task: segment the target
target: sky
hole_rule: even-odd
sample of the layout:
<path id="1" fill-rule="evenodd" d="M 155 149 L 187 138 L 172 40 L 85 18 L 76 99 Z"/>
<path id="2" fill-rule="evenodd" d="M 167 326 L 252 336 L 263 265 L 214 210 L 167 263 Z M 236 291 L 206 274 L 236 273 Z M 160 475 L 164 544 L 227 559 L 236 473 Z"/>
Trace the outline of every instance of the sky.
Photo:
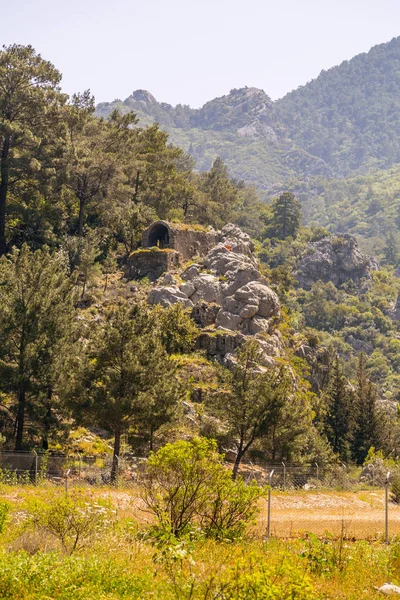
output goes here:
<path id="1" fill-rule="evenodd" d="M 69 94 L 90 88 L 97 102 L 125 99 L 136 89 L 147 89 L 160 101 L 197 107 L 214 98 L 246 85 L 263 89 L 274 100 L 318 76 L 322 69 L 328 69 L 400 34 L 400 0 L 114 0 L 0 0 L 0 43 L 7 45 L 14 43 L 31 45 L 45 58 L 53 63 L 63 74 L 62 89 Z"/>

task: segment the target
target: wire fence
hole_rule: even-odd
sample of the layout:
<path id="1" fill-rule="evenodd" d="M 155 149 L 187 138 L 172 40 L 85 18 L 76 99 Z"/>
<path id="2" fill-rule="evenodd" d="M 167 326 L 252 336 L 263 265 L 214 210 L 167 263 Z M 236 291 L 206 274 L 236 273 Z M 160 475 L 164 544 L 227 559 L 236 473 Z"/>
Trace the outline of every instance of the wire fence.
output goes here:
<path id="1" fill-rule="evenodd" d="M 136 482 L 139 472 L 143 469 L 147 459 L 127 454 L 116 458 L 115 476 L 111 482 L 111 475 L 113 460 L 112 455 L 100 456 L 90 456 L 79 454 L 64 454 L 2 451 L 0 455 L 0 483 L 38 483 L 45 480 L 58 483 L 68 477 L 71 482 L 81 482 L 90 485 L 109 485 L 114 482 L 123 487 Z M 321 464 L 316 463 L 300 465 L 282 463 L 272 464 L 256 464 L 250 462 L 242 464 L 239 472 L 248 484 L 253 479 L 260 484 L 284 491 L 301 489 L 308 490 L 323 488 L 334 488 L 338 490 L 349 490 L 359 483 L 384 489 L 386 473 L 386 469 L 378 468 L 373 464 L 368 465 L 360 472 L 345 464 Z M 227 467 L 232 467 L 231 463 L 226 463 Z"/>
<path id="2" fill-rule="evenodd" d="M 332 536 L 355 539 L 377 539 L 389 541 L 400 534 L 400 505 L 392 501 L 390 491 L 390 475 L 377 465 L 368 465 L 362 469 L 343 464 L 327 464 L 291 465 L 283 462 L 275 465 L 243 464 L 240 472 L 246 482 L 256 481 L 269 487 L 258 525 L 266 537 L 298 537 L 311 533 L 319 537 Z M 63 486 L 67 493 L 74 487 L 114 488 L 114 497 L 118 502 L 118 494 L 130 489 L 136 495 L 138 475 L 145 468 L 146 459 L 127 455 L 118 458 L 113 480 L 111 476 L 113 456 L 90 457 L 81 455 L 42 454 L 29 452 L 0 452 L 0 482 L 11 485 L 22 484 Z"/>

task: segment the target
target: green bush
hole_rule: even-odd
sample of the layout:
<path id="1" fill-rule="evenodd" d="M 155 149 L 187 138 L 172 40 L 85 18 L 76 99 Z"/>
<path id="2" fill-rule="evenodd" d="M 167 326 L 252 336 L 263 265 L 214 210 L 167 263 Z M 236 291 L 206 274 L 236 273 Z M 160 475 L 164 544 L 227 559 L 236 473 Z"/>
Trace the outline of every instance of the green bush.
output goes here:
<path id="1" fill-rule="evenodd" d="M 60 543 L 63 550 L 69 554 L 86 546 L 95 536 L 103 531 L 111 524 L 112 514 L 110 505 L 106 502 L 90 502 L 81 495 L 75 494 L 71 496 L 55 498 L 51 504 L 46 503 L 36 500 L 28 505 L 28 517 L 26 523 L 26 528 L 38 529 L 54 536 Z"/>
<path id="2" fill-rule="evenodd" d="M 8 514 L 10 509 L 10 505 L 9 503 L 4 501 L 0 501 L 0 533 L 2 533 L 4 529 L 5 524 L 7 520 Z"/>
<path id="3" fill-rule="evenodd" d="M 208 537 L 223 538 L 230 538 L 239 536 L 257 512 L 257 500 L 264 494 L 264 490 L 255 484 L 248 486 L 239 478 L 233 482 L 230 471 L 223 466 L 223 456 L 217 452 L 215 441 L 202 438 L 194 438 L 190 441 L 179 441 L 165 446 L 156 453 L 151 455 L 142 478 L 142 497 L 149 511 L 156 517 L 159 527 L 168 531 L 178 537 L 190 528 L 199 527 Z"/>
<path id="4" fill-rule="evenodd" d="M 261 563 L 258 556 L 250 559 L 238 561 L 235 565 L 227 574 L 221 586 L 218 596 L 221 600 L 245 600 L 249 599 L 282 600 L 310 600 L 317 598 L 309 577 L 284 559 L 279 567 Z"/>

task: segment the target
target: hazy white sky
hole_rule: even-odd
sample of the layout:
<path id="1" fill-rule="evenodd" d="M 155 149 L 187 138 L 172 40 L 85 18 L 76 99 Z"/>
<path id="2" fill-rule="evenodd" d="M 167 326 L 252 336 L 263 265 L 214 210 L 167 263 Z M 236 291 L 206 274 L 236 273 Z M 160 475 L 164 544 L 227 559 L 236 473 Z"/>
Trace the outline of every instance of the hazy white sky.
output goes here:
<path id="1" fill-rule="evenodd" d="M 98 102 L 127 97 L 136 88 L 148 89 L 159 101 L 189 104 L 196 107 L 213 98 L 228 93 L 233 87 L 252 86 L 263 88 L 274 100 L 318 75 L 322 69 L 327 69 L 379 43 L 385 42 L 400 34 L 400 0 L 88 0 L 0 0 L 0 40 L 2 44 L 30 44 L 63 73 L 63 88 L 68 94 L 90 88 Z"/>

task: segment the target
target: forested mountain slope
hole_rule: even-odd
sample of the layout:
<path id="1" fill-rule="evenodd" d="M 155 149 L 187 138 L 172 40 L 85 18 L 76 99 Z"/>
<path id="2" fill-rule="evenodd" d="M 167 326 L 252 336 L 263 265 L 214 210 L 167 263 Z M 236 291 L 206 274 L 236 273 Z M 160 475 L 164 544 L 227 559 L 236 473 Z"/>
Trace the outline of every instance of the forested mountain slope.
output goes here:
<path id="1" fill-rule="evenodd" d="M 232 90 L 228 95 L 212 100 L 199 109 L 192 109 L 188 106 L 159 103 L 149 92 L 138 90 L 125 100 L 98 104 L 97 115 L 108 116 L 115 108 L 123 113 L 131 111 L 136 112 L 144 124 L 155 121 L 170 134 L 170 140 L 194 156 L 199 170 L 208 169 L 218 154 L 225 160 L 232 176 L 254 183 L 261 189 L 268 189 L 291 178 L 303 179 L 310 176 L 346 176 L 356 171 L 364 172 L 387 168 L 400 161 L 400 38 L 395 38 L 320 74 L 320 76 L 274 103 L 264 91 L 252 87 Z"/>
<path id="2" fill-rule="evenodd" d="M 388 43 L 375 46 L 367 53 L 361 54 L 327 71 L 322 71 L 319 77 L 294 91 L 275 103 L 275 115 L 287 128 L 293 141 L 312 154 L 321 158 L 331 166 L 337 174 L 346 175 L 358 169 L 367 170 L 375 168 L 386 168 L 400 161 L 400 38 L 395 38 Z"/>
<path id="3" fill-rule="evenodd" d="M 174 107 L 165 103 L 159 103 L 148 91 L 138 90 L 124 101 L 116 100 L 110 103 L 100 103 L 95 111 L 98 116 L 108 117 L 114 109 L 124 114 L 131 111 L 137 114 L 141 125 L 157 122 L 168 134 L 171 142 L 181 147 L 193 157 L 199 170 L 208 170 L 216 157 L 220 156 L 226 163 L 232 176 L 255 185 L 261 189 L 266 190 L 291 178 L 302 178 L 312 175 L 330 176 L 331 170 L 321 159 L 312 156 L 306 151 L 296 146 L 288 137 L 285 129 L 275 116 L 274 104 L 264 91 L 248 87 L 232 90 L 228 95 L 212 100 L 199 109 L 192 109 L 187 106 L 178 105 Z"/>

